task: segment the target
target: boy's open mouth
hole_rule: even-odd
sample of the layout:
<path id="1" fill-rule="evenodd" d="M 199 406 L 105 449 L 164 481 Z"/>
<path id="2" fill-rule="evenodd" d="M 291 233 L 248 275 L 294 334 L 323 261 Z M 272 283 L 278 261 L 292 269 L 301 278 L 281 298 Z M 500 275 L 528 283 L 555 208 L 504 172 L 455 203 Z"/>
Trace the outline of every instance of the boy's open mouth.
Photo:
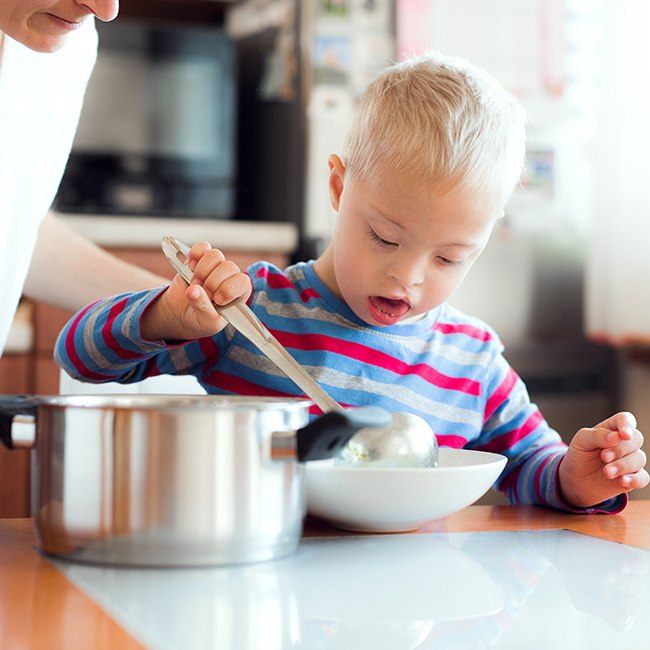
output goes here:
<path id="1" fill-rule="evenodd" d="M 368 300 L 369 310 L 373 318 L 379 323 L 385 325 L 390 325 L 399 321 L 406 313 L 410 309 L 410 305 L 406 301 L 398 299 L 392 299 L 379 296 L 371 296 Z"/>

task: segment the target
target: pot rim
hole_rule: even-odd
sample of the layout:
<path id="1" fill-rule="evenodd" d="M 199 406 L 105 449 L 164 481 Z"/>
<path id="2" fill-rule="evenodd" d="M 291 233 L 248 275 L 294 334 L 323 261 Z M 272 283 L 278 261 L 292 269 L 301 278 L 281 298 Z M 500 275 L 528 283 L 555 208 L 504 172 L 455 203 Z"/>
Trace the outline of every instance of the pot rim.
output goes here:
<path id="1" fill-rule="evenodd" d="M 37 406 L 89 409 L 108 409 L 153 410 L 162 409 L 220 411 L 271 410 L 285 410 L 296 411 L 308 408 L 314 403 L 306 398 L 224 395 L 184 395 L 162 394 L 84 394 L 80 395 L 59 395 L 33 396 Z"/>

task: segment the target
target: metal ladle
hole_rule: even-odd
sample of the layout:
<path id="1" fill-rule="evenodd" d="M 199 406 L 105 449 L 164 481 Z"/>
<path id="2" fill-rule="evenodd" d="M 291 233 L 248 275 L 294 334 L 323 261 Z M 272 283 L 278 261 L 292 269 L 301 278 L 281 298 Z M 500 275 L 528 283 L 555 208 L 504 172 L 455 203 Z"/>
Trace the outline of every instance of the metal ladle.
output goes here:
<path id="1" fill-rule="evenodd" d="M 397 413 L 392 415 L 391 423 L 384 427 L 361 429 L 335 459 L 335 464 L 352 466 L 413 467 L 431 467 L 437 464 L 438 448 L 435 436 L 427 423 L 417 416 L 407 413 Z M 213 303 L 214 309 L 283 371 L 324 412 L 339 411 L 343 408 L 328 395 L 279 342 L 240 298 L 224 306 Z M 174 237 L 166 236 L 161 241 L 162 250 L 176 271 L 189 285 L 194 273 L 187 264 L 190 247 Z"/>

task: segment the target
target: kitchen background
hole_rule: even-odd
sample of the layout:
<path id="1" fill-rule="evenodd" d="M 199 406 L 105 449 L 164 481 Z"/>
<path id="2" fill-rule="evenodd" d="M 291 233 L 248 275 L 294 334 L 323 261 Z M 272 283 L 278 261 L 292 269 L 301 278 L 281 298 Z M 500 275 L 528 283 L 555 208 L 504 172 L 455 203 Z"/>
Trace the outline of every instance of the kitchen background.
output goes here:
<path id="1" fill-rule="evenodd" d="M 621 68 L 633 76 L 632 59 L 616 68 L 611 63 L 624 47 L 642 46 L 643 38 L 620 38 L 639 22 L 633 2 L 619 4 L 573 0 L 205 0 L 123 0 L 119 19 L 99 26 L 100 46 L 72 154 L 53 209 L 74 227 L 127 260 L 169 274 L 157 245 L 162 235 L 173 234 L 185 240 L 209 239 L 245 265 L 262 256 L 280 264 L 316 256 L 326 243 L 334 223 L 327 192 L 327 154 L 340 150 L 358 98 L 368 82 L 386 63 L 432 47 L 460 55 L 487 68 L 520 98 L 529 115 L 527 167 L 492 241 L 452 303 L 487 320 L 502 336 L 508 359 L 523 378 L 548 421 L 568 439 L 579 427 L 594 424 L 619 408 L 635 412 L 641 429 L 650 430 L 650 408 L 645 397 L 650 383 L 647 306 L 636 256 L 644 225 L 624 223 L 626 211 L 643 216 L 642 203 L 619 207 L 609 191 L 613 175 L 621 181 L 614 190 L 636 199 L 622 179 L 637 178 L 642 161 L 629 161 L 630 141 L 614 137 L 621 124 L 608 124 Z M 50 306 L 25 302 L 19 311 L 6 356 L 0 362 L 2 392 L 59 392 L 59 373 L 50 357 L 54 338 L 69 315 Z M 16 464 L 14 452 L 9 459 L 0 453 L 1 474 L 12 487 L 0 495 L 0 513 L 21 514 L 26 510 L 27 458 Z M 607 313 L 623 314 L 621 322 L 608 321 Z M 489 495 L 487 502 L 501 502 L 499 495 Z M 636 165 L 625 175 L 623 163 Z"/>

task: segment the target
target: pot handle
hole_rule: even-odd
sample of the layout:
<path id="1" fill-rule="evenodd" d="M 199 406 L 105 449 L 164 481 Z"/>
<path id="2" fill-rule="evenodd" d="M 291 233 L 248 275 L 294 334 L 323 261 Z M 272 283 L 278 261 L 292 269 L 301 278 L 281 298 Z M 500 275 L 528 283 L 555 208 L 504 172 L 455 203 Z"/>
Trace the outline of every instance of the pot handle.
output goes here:
<path id="1" fill-rule="evenodd" d="M 378 428 L 388 425 L 391 420 L 390 414 L 383 409 L 376 407 L 364 407 L 347 410 L 340 410 L 328 412 L 295 432 L 296 450 L 296 459 L 301 462 L 334 458 L 358 430 L 368 427 Z"/>
<path id="2" fill-rule="evenodd" d="M 25 395 L 0 395 L 0 439 L 5 446 L 10 449 L 19 447 L 24 448 L 31 448 L 34 444 L 34 422 L 36 414 L 37 402 L 37 398 Z M 22 429 L 25 427 L 31 429 L 31 435 L 17 436 L 17 424 Z M 16 428 L 12 433 L 12 430 L 15 426 Z"/>

